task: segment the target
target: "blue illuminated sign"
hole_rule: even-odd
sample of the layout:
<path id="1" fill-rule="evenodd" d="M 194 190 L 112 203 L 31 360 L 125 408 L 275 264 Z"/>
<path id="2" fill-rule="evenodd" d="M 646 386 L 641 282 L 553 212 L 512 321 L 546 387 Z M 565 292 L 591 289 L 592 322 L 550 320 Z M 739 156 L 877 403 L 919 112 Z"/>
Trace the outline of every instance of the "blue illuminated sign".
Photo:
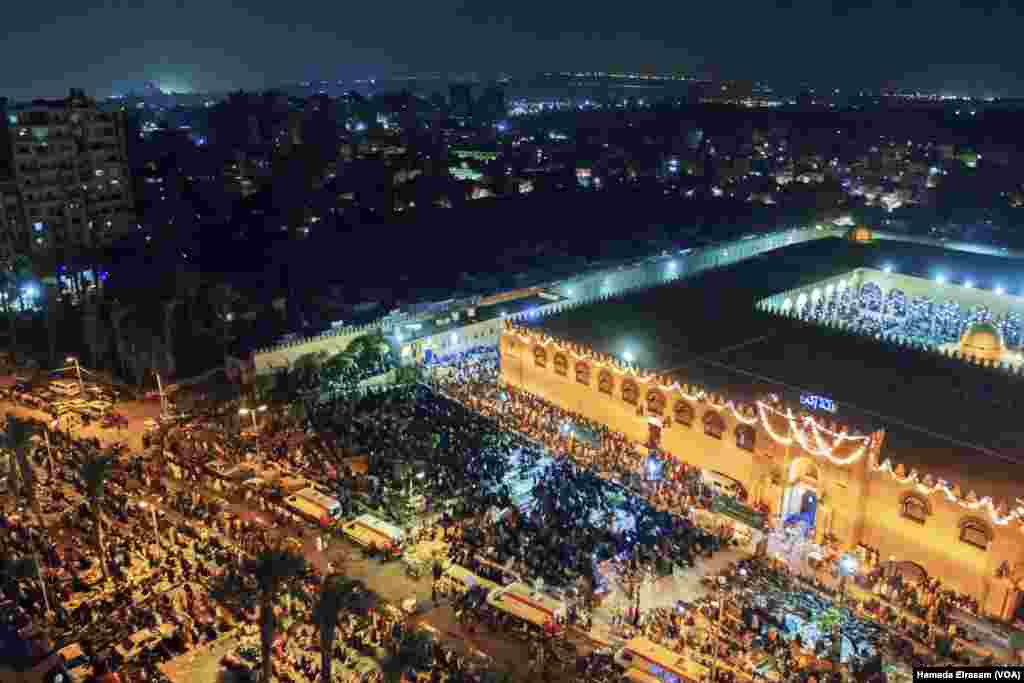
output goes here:
<path id="1" fill-rule="evenodd" d="M 821 410 L 832 413 L 837 411 L 836 405 L 832 399 L 818 395 L 808 394 L 802 394 L 800 398 L 800 403 L 805 407 L 814 410 Z"/>

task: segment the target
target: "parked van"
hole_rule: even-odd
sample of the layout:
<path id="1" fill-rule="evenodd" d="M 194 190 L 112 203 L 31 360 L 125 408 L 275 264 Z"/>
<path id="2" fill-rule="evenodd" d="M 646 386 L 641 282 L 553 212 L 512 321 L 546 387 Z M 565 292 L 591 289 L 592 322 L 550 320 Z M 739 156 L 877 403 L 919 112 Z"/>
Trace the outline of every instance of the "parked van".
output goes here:
<path id="1" fill-rule="evenodd" d="M 295 495 L 305 499 L 318 506 L 324 509 L 331 519 L 337 519 L 341 516 L 342 510 L 340 502 L 336 499 L 321 492 L 312 487 L 308 487 L 295 492 Z"/>
<path id="2" fill-rule="evenodd" d="M 345 524 L 342 529 L 343 533 L 349 538 L 363 547 L 375 546 L 379 548 L 390 546 L 396 549 L 404 539 L 404 533 L 401 529 L 370 514 L 364 514 Z"/>

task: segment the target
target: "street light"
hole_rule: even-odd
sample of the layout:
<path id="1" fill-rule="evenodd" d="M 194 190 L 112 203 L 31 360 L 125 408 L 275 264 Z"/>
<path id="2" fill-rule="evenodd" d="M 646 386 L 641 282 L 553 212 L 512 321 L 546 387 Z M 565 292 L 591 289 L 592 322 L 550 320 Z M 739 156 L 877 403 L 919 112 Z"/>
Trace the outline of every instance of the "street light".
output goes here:
<path id="1" fill-rule="evenodd" d="M 845 603 L 845 588 L 847 579 L 856 574 L 859 568 L 859 563 L 858 559 L 855 555 L 848 553 L 844 553 L 839 560 L 840 586 L 840 607 Z"/>
<path id="2" fill-rule="evenodd" d="M 70 356 L 66 358 L 66 362 L 73 365 L 76 371 L 81 397 L 85 396 L 81 367 L 77 358 Z"/>
<path id="3" fill-rule="evenodd" d="M 725 583 L 722 577 L 718 577 L 717 585 L 718 610 L 716 628 L 713 632 L 715 637 L 711 674 L 711 682 L 717 681 L 717 675 L 719 667 L 719 659 L 721 655 L 720 645 L 724 637 L 725 593 Z"/>
<path id="4" fill-rule="evenodd" d="M 252 417 L 254 429 L 258 429 L 256 414 L 259 412 L 264 412 L 268 409 L 268 405 L 263 405 L 252 409 L 246 408 L 242 408 L 238 411 L 240 416 L 251 415 Z"/>
<path id="5" fill-rule="evenodd" d="M 145 501 L 140 501 L 139 506 L 143 510 L 150 510 L 151 514 L 151 519 L 156 542 L 157 546 L 162 549 L 162 544 L 159 532 L 156 510 L 156 506 L 148 503 Z"/>

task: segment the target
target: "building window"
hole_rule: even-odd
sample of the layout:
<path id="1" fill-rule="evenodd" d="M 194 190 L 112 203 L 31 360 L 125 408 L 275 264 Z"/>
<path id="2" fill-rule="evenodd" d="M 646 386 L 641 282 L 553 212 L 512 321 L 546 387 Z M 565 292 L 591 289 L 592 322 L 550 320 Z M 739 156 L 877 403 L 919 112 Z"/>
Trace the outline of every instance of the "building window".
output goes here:
<path id="1" fill-rule="evenodd" d="M 725 429 L 725 424 L 723 418 L 717 412 L 709 411 L 704 414 L 703 421 L 705 434 L 717 439 L 721 439 Z"/>
<path id="2" fill-rule="evenodd" d="M 635 382 L 628 379 L 623 381 L 622 386 L 622 397 L 623 401 L 632 405 L 636 405 L 638 401 L 638 388 Z"/>
<path id="3" fill-rule="evenodd" d="M 749 425 L 741 424 L 737 426 L 735 434 L 737 447 L 750 452 L 754 451 L 756 440 L 756 431 Z"/>
<path id="4" fill-rule="evenodd" d="M 553 358 L 553 365 L 555 373 L 563 377 L 567 376 L 567 360 L 564 354 L 560 353 L 556 353 Z"/>
<path id="5" fill-rule="evenodd" d="M 614 384 L 612 373 L 606 370 L 602 370 L 599 375 L 599 382 L 598 387 L 600 392 L 610 396 L 613 394 Z"/>
<path id="6" fill-rule="evenodd" d="M 929 507 L 926 501 L 918 496 L 910 495 L 904 497 L 901 503 L 901 513 L 904 518 L 919 524 L 924 524 L 930 512 Z"/>
<path id="7" fill-rule="evenodd" d="M 663 415 L 665 407 L 665 399 L 663 394 L 657 389 L 650 389 L 647 394 L 647 405 L 648 413 L 652 415 Z"/>
<path id="8" fill-rule="evenodd" d="M 972 518 L 964 519 L 960 524 L 960 540 L 965 543 L 969 544 L 983 550 L 987 550 L 988 546 L 992 539 L 990 530 L 987 524 L 978 519 Z"/>
<path id="9" fill-rule="evenodd" d="M 590 382 L 590 366 L 584 361 L 577 362 L 575 367 L 576 381 L 581 384 L 589 386 Z"/>
<path id="10" fill-rule="evenodd" d="M 543 348 L 538 346 L 534 348 L 533 353 L 534 358 L 536 367 L 545 368 L 547 364 L 547 353 Z"/>
<path id="11" fill-rule="evenodd" d="M 688 402 L 682 400 L 676 403 L 674 411 L 675 422 L 688 427 L 691 427 L 694 416 L 694 412 L 693 409 Z"/>

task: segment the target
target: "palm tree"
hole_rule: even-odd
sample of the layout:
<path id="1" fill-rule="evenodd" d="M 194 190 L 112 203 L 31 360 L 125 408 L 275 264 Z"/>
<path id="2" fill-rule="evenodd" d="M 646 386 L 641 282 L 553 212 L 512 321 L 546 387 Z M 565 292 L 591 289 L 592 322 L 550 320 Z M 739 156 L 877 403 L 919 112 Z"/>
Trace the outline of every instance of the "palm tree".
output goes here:
<path id="1" fill-rule="evenodd" d="M 35 518 L 35 526 L 42 532 L 46 530 L 45 522 L 36 493 L 35 478 L 35 472 L 30 459 L 31 439 L 36 429 L 27 421 L 12 415 L 8 415 L 2 438 L 3 447 L 12 454 L 17 463 L 22 485 L 22 492 Z M 33 544 L 32 551 L 37 573 L 40 578 L 40 584 L 46 598 L 46 585 L 42 578 L 41 564 L 37 548 Z"/>
<path id="2" fill-rule="evenodd" d="M 352 596 L 359 586 L 359 582 L 337 574 L 333 574 L 325 578 L 320 590 L 319 599 L 314 609 L 314 619 L 319 628 L 321 656 L 321 683 L 332 683 L 332 653 L 334 645 L 339 612 L 350 604 Z"/>
<path id="3" fill-rule="evenodd" d="M 19 558 L 15 558 L 3 555 L 0 559 L 0 584 L 4 590 L 8 591 L 16 584 L 18 580 L 32 578 L 37 575 L 33 561 Z"/>
<path id="4" fill-rule="evenodd" d="M 2 447 L 9 452 L 16 462 L 22 485 L 22 490 L 34 513 L 38 515 L 38 522 L 43 522 L 35 495 L 35 474 L 29 459 L 29 453 L 31 446 L 31 440 L 34 430 L 30 422 L 8 414 L 2 437 Z"/>
<path id="5" fill-rule="evenodd" d="M 108 571 L 103 532 L 103 520 L 101 504 L 104 497 L 106 484 L 112 474 L 113 464 L 113 458 L 109 456 L 91 456 L 81 465 L 79 473 L 85 489 L 85 494 L 95 527 L 95 545 L 99 556 L 101 569 L 104 580 L 108 579 Z"/>
<path id="6" fill-rule="evenodd" d="M 260 599 L 260 628 L 262 659 L 261 683 L 270 683 L 272 676 L 273 639 L 276 626 L 276 618 L 274 612 L 274 602 L 281 588 L 303 572 L 305 568 L 305 561 L 301 556 L 287 550 L 279 549 L 270 549 L 261 553 L 249 569 L 256 580 Z"/>
<path id="7" fill-rule="evenodd" d="M 3 281 L 4 307 L 9 317 L 9 324 L 10 346 L 12 352 L 17 353 L 17 323 L 18 311 L 23 308 L 25 285 L 32 280 L 32 264 L 30 259 L 22 253 L 16 252 L 14 247 L 9 241 L 3 267 Z"/>

